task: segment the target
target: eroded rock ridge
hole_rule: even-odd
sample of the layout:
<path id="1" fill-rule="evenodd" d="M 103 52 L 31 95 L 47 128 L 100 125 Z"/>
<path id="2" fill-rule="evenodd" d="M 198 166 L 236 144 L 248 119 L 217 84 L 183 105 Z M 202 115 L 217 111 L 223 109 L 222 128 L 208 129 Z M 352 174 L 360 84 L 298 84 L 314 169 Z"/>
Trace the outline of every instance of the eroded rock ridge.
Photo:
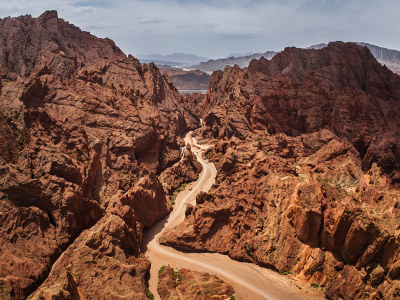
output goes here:
<path id="1" fill-rule="evenodd" d="M 179 147 L 184 145 L 181 134 L 198 126 L 198 121 L 181 107 L 182 98 L 172 84 L 168 76 L 162 76 L 155 64 L 142 65 L 132 56 L 126 56 L 110 39 L 100 39 L 59 18 L 56 11 L 49 11 L 37 18 L 29 16 L 0 19 L 0 260 L 0 298 L 15 299 L 52 297 L 59 298 L 95 298 L 146 297 L 149 262 L 140 251 L 142 231 L 169 213 L 171 205 L 159 177 L 160 173 L 180 160 Z M 194 178 L 196 172 L 188 170 L 187 174 Z"/>
<path id="2" fill-rule="evenodd" d="M 164 243 L 181 249 L 224 253 L 239 261 L 251 261 L 305 281 L 324 292 L 331 299 L 362 299 L 366 297 L 381 299 L 396 299 L 400 297 L 400 205 L 399 174 L 400 77 L 378 63 L 367 48 L 348 43 L 336 42 L 320 50 L 287 49 L 270 60 L 253 60 L 247 68 L 231 67 L 213 73 L 205 102 L 204 125 L 196 134 L 216 146 L 208 150 L 207 157 L 216 163 L 218 175 L 211 192 L 198 195 L 197 204 L 188 211 L 185 221 L 174 230 L 167 231 L 162 238 Z"/>

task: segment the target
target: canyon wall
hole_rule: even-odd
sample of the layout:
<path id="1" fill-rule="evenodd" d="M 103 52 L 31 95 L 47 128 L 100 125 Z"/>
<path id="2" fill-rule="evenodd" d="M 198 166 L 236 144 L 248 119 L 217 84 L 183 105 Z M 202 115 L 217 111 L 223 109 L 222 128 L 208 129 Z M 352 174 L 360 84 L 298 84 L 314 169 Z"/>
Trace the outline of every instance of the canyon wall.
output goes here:
<path id="1" fill-rule="evenodd" d="M 287 49 L 270 60 L 253 60 L 248 68 L 230 67 L 212 74 L 203 112 L 204 126 L 197 131 L 198 137 L 215 146 L 208 150 L 207 157 L 216 163 L 218 175 L 212 190 L 197 197 L 196 205 L 187 208 L 185 221 L 174 230 L 167 231 L 162 238 L 164 243 L 181 249 L 224 253 L 237 260 L 254 262 L 309 283 L 324 292 L 330 299 L 361 299 L 369 296 L 378 299 L 397 299 L 400 295 L 400 207 L 399 172 L 400 78 L 378 63 L 367 48 L 349 43 L 335 42 L 320 50 Z"/>
<path id="2" fill-rule="evenodd" d="M 155 64 L 142 65 L 133 56 L 126 56 L 110 39 L 100 39 L 60 19 L 55 11 L 48 11 L 36 19 L 29 16 L 0 19 L 0 273 L 0 298 L 20 299 L 50 297 L 86 297 L 93 298 L 144 297 L 147 292 L 147 280 L 150 264 L 140 251 L 143 228 L 149 227 L 169 213 L 171 205 L 158 175 L 181 159 L 179 148 L 184 145 L 181 134 L 198 126 L 198 120 L 181 108 L 182 98 L 172 84 L 170 78 L 161 74 Z"/>

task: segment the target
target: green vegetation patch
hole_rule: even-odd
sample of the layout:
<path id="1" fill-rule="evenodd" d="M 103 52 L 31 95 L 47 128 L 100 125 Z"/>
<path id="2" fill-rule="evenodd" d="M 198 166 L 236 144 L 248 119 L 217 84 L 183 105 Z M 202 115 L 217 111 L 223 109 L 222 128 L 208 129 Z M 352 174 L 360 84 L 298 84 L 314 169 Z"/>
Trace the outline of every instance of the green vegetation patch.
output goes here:
<path id="1" fill-rule="evenodd" d="M 286 276 L 292 274 L 292 272 L 290 271 L 285 271 L 280 274 Z"/>
<path id="2" fill-rule="evenodd" d="M 171 205 L 175 205 L 175 202 L 177 197 L 180 192 L 184 190 L 187 184 L 188 183 L 184 183 L 182 184 L 174 190 L 171 196 L 170 195 L 170 199 Z"/>
<path id="3" fill-rule="evenodd" d="M 147 294 L 147 298 L 150 299 L 154 299 L 154 294 L 150 291 L 148 291 Z"/>
<path id="4" fill-rule="evenodd" d="M 161 274 L 166 267 L 167 266 L 163 266 L 159 269 L 158 273 Z"/>
<path id="5" fill-rule="evenodd" d="M 173 271 L 173 275 L 175 279 L 179 282 L 183 281 L 182 280 L 182 279 L 178 271 L 174 270 Z"/>

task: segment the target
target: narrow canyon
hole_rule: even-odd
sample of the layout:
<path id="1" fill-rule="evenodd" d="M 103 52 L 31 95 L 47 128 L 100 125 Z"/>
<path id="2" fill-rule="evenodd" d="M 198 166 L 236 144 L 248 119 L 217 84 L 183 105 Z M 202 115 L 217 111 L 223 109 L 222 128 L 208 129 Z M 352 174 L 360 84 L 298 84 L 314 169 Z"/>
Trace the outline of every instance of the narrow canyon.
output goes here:
<path id="1" fill-rule="evenodd" d="M 0 19 L 0 299 L 377 299 L 400 299 L 400 77 L 376 60 L 368 48 L 352 43 L 334 42 L 321 49 L 287 48 L 269 60 L 263 57 L 251 61 L 248 67 L 229 66 L 210 75 L 195 71 L 182 82 L 182 88 L 192 88 L 191 80 L 200 80 L 208 93 L 181 95 L 170 78 L 153 63 L 141 64 L 133 55 L 125 55 L 112 40 L 99 38 L 59 18 L 57 11 L 47 11 L 37 18 L 28 15 Z"/>

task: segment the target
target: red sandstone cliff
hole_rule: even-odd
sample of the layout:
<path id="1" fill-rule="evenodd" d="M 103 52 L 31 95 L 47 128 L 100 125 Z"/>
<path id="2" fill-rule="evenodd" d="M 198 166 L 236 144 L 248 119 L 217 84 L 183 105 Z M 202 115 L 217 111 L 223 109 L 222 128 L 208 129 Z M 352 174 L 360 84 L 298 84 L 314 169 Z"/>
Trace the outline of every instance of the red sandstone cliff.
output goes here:
<path id="1" fill-rule="evenodd" d="M 336 42 L 320 50 L 308 50 L 289 48 L 273 57 L 270 61 L 263 59 L 252 61 L 247 69 L 242 70 L 237 67 L 227 67 L 224 72 L 218 71 L 213 74 L 207 96 L 208 104 L 204 118 L 210 135 L 215 137 L 230 136 L 234 135 L 242 139 L 257 130 L 267 130 L 270 134 L 283 133 L 292 136 L 316 131 L 324 128 L 329 129 L 342 138 L 347 138 L 356 148 L 362 157 L 364 169 L 369 169 L 373 161 L 378 161 L 387 173 L 395 172 L 400 167 L 399 122 L 400 77 L 378 63 L 367 48 L 348 43 Z"/>
<path id="2" fill-rule="evenodd" d="M 56 12 L 47 12 L 38 18 L 26 17 L 0 19 L 0 297 L 13 299 L 54 297 L 65 298 L 145 298 L 149 263 L 140 251 L 142 230 L 167 214 L 170 205 L 161 181 L 171 190 L 186 180 L 197 177 L 198 167 L 190 156 L 170 169 L 180 158 L 181 133 L 198 125 L 198 117 L 204 116 L 205 127 L 198 133 L 207 138 L 214 137 L 215 148 L 208 151 L 207 156 L 217 164 L 218 178 L 210 193 L 198 195 L 196 207 L 188 206 L 185 222 L 164 235 L 165 242 L 180 248 L 212 251 L 226 253 L 235 259 L 255 262 L 312 283 L 333 299 L 350 299 L 368 297 L 395 299 L 400 298 L 400 246 L 399 135 L 400 78 L 378 64 L 367 49 L 352 44 L 334 43 L 321 50 L 287 49 L 270 60 L 253 61 L 245 70 L 234 67 L 213 74 L 203 113 L 200 96 L 181 98 L 167 76 L 163 76 L 154 65 L 141 65 L 133 56 L 126 57 L 110 40 L 97 38 L 58 18 Z M 164 294 L 180 292 L 168 283 L 160 286 Z M 232 291 L 226 285 L 224 295 Z M 171 280 L 170 272 L 164 279 Z"/>
<path id="3" fill-rule="evenodd" d="M 36 19 L 29 16 L 0 19 L 0 280 L 0 298 L 23 299 L 30 295 L 33 299 L 47 296 L 75 298 L 78 294 L 89 298 L 136 297 L 145 295 L 149 263 L 140 251 L 142 228 L 150 226 L 169 212 L 171 207 L 157 175 L 180 159 L 179 146 L 184 145 L 180 135 L 186 131 L 197 126 L 196 120 L 181 107 L 182 99 L 167 76 L 163 76 L 153 64 L 143 66 L 132 56 L 127 57 L 109 39 L 99 39 L 58 18 L 56 11 L 48 11 Z"/>
<path id="4" fill-rule="evenodd" d="M 206 138 L 213 138 L 214 148 L 209 150 L 207 156 L 216 163 L 218 175 L 211 192 L 197 196 L 196 205 L 188 207 L 184 223 L 164 234 L 162 241 L 177 248 L 225 253 L 237 260 L 251 261 L 305 281 L 325 292 L 330 299 L 363 299 L 367 297 L 378 299 L 398 299 L 400 295 L 400 207 L 399 172 L 400 78 L 378 63 L 366 48 L 338 42 L 320 50 L 304 50 L 289 48 L 269 61 L 262 59 L 253 62 L 245 69 L 227 67 L 224 72 L 215 72 L 212 76 L 204 115 L 205 125 L 198 133 Z"/>

